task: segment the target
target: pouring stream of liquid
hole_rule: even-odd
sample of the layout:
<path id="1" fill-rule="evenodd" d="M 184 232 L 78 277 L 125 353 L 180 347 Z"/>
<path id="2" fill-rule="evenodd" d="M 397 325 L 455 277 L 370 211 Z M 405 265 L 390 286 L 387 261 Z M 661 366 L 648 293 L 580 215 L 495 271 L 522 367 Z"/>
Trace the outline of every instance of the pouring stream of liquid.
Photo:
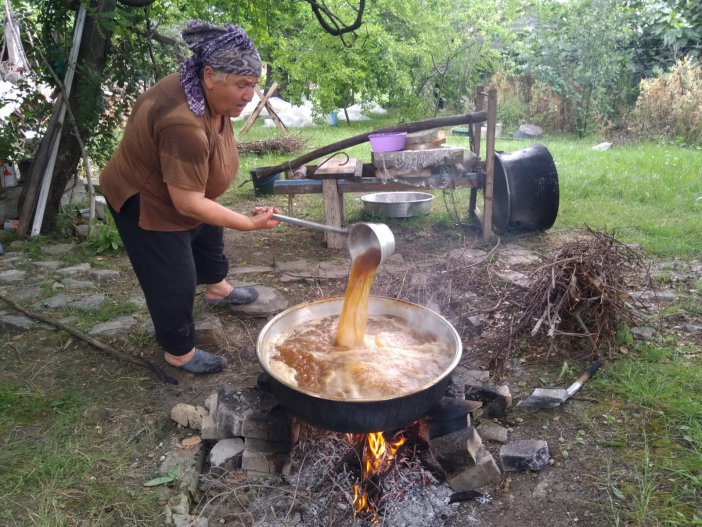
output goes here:
<path id="1" fill-rule="evenodd" d="M 368 304 L 371 285 L 375 274 L 381 260 L 381 252 L 376 248 L 370 248 L 353 259 L 342 310 L 339 320 L 336 339 L 336 345 L 341 348 L 352 349 L 362 346 L 366 330 L 368 315 Z"/>

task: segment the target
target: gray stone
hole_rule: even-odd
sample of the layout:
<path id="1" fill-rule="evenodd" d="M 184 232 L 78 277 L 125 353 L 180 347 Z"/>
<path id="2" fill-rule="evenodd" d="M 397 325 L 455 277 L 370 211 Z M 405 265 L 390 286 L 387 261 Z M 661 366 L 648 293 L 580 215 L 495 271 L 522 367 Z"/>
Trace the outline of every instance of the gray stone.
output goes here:
<path id="1" fill-rule="evenodd" d="M 346 259 L 334 259 L 334 260 L 319 262 L 319 271 L 318 278 L 335 279 L 340 279 L 345 278 L 348 276 L 350 269 L 350 261 Z"/>
<path id="2" fill-rule="evenodd" d="M 23 270 L 15 269 L 12 269 L 0 272 L 0 282 L 8 283 L 13 282 L 17 282 L 25 280 L 27 272 Z"/>
<path id="3" fill-rule="evenodd" d="M 40 248 L 41 251 L 47 254 L 56 255 L 63 255 L 68 253 L 75 249 L 75 245 L 66 243 L 57 243 L 59 244 L 54 244 L 42 246 Z"/>
<path id="4" fill-rule="evenodd" d="M 32 306 L 39 309 L 43 308 L 47 308 L 54 309 L 63 307 L 74 301 L 74 297 L 64 293 L 60 293 L 50 298 L 37 303 Z"/>
<path id="5" fill-rule="evenodd" d="M 434 456 L 441 466 L 447 472 L 454 472 L 464 467 L 476 464 L 478 454 L 483 445 L 480 437 L 472 426 L 439 437 L 429 440 L 430 448 Z"/>
<path id="6" fill-rule="evenodd" d="M 273 272 L 276 270 L 273 266 L 247 266 L 245 267 L 241 267 L 235 268 L 230 270 L 229 273 L 233 275 L 252 274 L 261 274 Z"/>
<path id="7" fill-rule="evenodd" d="M 387 274 L 394 275 L 403 274 L 411 270 L 411 266 L 405 263 L 401 253 L 394 253 L 378 270 L 377 274 L 380 276 Z M 348 262 L 345 267 L 347 275 L 350 271 Z"/>
<path id="8" fill-rule="evenodd" d="M 204 416 L 203 417 L 201 423 L 201 436 L 203 440 L 216 440 L 234 437 L 231 431 L 227 429 L 217 427 L 213 417 L 209 414 Z"/>
<path id="9" fill-rule="evenodd" d="M 89 296 L 83 299 L 75 301 L 69 304 L 68 307 L 76 309 L 87 310 L 96 309 L 100 307 L 105 301 L 105 295 L 98 293 Z"/>
<path id="10" fill-rule="evenodd" d="M 176 472 L 180 473 L 178 480 L 177 488 L 181 490 L 189 492 L 194 497 L 197 493 L 197 488 L 204 460 L 204 444 L 201 442 L 193 446 L 176 448 L 167 453 L 164 460 L 159 467 L 159 474 L 163 476 Z"/>
<path id="11" fill-rule="evenodd" d="M 524 440 L 514 440 L 502 446 L 500 450 L 500 459 L 504 472 L 515 472 L 527 470 L 537 471 L 541 470 L 547 466 L 550 458 L 548 443 L 543 440 L 535 440 L 528 439 Z"/>
<path id="12" fill-rule="evenodd" d="M 58 261 L 39 261 L 37 262 L 33 262 L 34 265 L 42 269 L 49 270 L 54 271 L 52 270 L 57 270 L 62 264 L 62 262 Z"/>
<path id="13" fill-rule="evenodd" d="M 44 290 L 40 287 L 29 287 L 25 289 L 21 289 L 14 294 L 15 298 L 19 300 L 30 300 L 38 298 L 44 295 Z"/>
<path id="14" fill-rule="evenodd" d="M 272 441 L 289 441 L 292 436 L 292 431 L 290 418 L 286 412 L 279 408 L 269 412 L 261 412 L 250 410 L 245 413 L 242 420 L 241 429 L 241 434 L 234 433 L 242 436 L 246 438 L 254 438 Z"/>
<path id="15" fill-rule="evenodd" d="M 135 297 L 131 298 L 126 302 L 129 304 L 133 306 L 138 309 L 145 308 L 147 305 L 144 297 L 140 297 Z"/>
<path id="16" fill-rule="evenodd" d="M 644 327 L 635 327 L 631 328 L 632 336 L 636 339 L 646 341 L 652 340 L 656 333 L 655 328 L 643 326 Z"/>
<path id="17" fill-rule="evenodd" d="M 260 295 L 253 303 L 245 305 L 233 305 L 228 307 L 233 314 L 237 316 L 255 318 L 266 318 L 274 315 L 284 310 L 289 306 L 289 302 L 280 291 L 274 288 L 265 286 L 255 286 Z"/>
<path id="18" fill-rule="evenodd" d="M 182 403 L 177 403 L 171 410 L 170 415 L 171 419 L 183 427 L 187 427 L 199 430 L 202 428 L 202 423 L 204 416 L 208 415 L 208 411 L 203 407 Z"/>
<path id="19" fill-rule="evenodd" d="M 482 409 L 484 417 L 505 417 L 506 409 L 512 406 L 512 396 L 508 385 L 492 386 L 482 384 L 474 385 L 467 383 L 465 389 L 466 399 L 484 402 Z"/>
<path id="20" fill-rule="evenodd" d="M 513 134 L 513 138 L 518 139 L 537 139 L 542 137 L 543 133 L 543 128 L 537 125 L 531 124 L 523 124 L 519 126 L 517 131 Z"/>
<path id="21" fill-rule="evenodd" d="M 240 438 L 221 439 L 214 445 L 209 454 L 209 461 L 212 469 L 215 473 L 219 473 L 239 469 L 242 467 L 242 459 L 245 446 L 244 441 Z"/>
<path id="22" fill-rule="evenodd" d="M 682 331 L 693 335 L 697 335 L 702 334 L 702 325 L 693 324 L 687 323 L 683 323 L 680 327 Z"/>
<path id="23" fill-rule="evenodd" d="M 89 263 L 83 263 L 77 265 L 59 269 L 55 272 L 64 276 L 69 276 L 88 271 L 92 268 Z"/>
<path id="24" fill-rule="evenodd" d="M 247 449 L 245 449 L 242 455 L 242 464 L 241 468 L 251 475 L 259 474 L 264 475 L 277 474 L 286 475 L 290 474 L 292 464 L 289 455 L 281 453 L 252 452 Z"/>
<path id="25" fill-rule="evenodd" d="M 155 327 L 153 322 L 151 318 L 147 318 L 149 319 L 144 320 L 141 325 L 141 331 L 146 334 L 150 336 L 155 336 Z"/>
<path id="26" fill-rule="evenodd" d="M 7 267 L 13 267 L 26 261 L 26 258 L 20 255 L 16 256 L 7 256 L 7 254 L 2 258 L 0 260 L 0 265 Z"/>
<path id="27" fill-rule="evenodd" d="M 649 290 L 644 291 L 640 291 L 632 292 L 630 294 L 634 297 L 640 300 L 645 301 L 665 302 L 667 303 L 676 301 L 678 297 L 675 292 L 669 290 L 655 291 Z"/>
<path id="28" fill-rule="evenodd" d="M 531 281 L 528 276 L 522 273 L 516 271 L 510 270 L 506 270 L 495 273 L 499 277 L 507 282 L 523 288 L 527 288 L 531 285 Z"/>
<path id="29" fill-rule="evenodd" d="M 217 350 L 227 347 L 227 335 L 222 323 L 216 316 L 212 316 L 195 322 L 195 328 L 196 340 L 195 345 L 200 348 Z"/>
<path id="30" fill-rule="evenodd" d="M 61 282 L 66 288 L 73 289 L 81 289 L 90 288 L 95 286 L 94 282 L 90 281 L 82 280 L 78 280 L 70 277 L 62 280 Z"/>
<path id="31" fill-rule="evenodd" d="M 59 322 L 66 325 L 70 325 L 75 324 L 75 323 L 80 321 L 80 317 L 76 316 L 69 316 L 62 318 L 58 319 L 58 323 Z"/>
<path id="32" fill-rule="evenodd" d="M 29 329 L 33 326 L 35 322 L 30 318 L 23 315 L 2 315 L 0 318 L 0 328 L 6 331 L 24 331 Z"/>
<path id="33" fill-rule="evenodd" d="M 528 250 L 525 249 L 514 244 L 507 244 L 506 246 L 502 247 L 499 253 L 499 257 L 501 262 L 508 266 L 521 265 L 530 265 L 541 261 L 541 257 Z"/>
<path id="34" fill-rule="evenodd" d="M 500 482 L 502 478 L 500 470 L 491 454 L 483 447 L 478 451 L 476 461 L 474 465 L 464 467 L 451 473 L 447 473 L 447 482 L 454 492 L 462 492 L 477 489 L 486 485 Z"/>
<path id="35" fill-rule="evenodd" d="M 74 232 L 75 230 L 75 235 L 79 238 L 87 238 L 89 233 L 89 225 L 87 224 L 80 224 L 75 227 Z"/>
<path id="36" fill-rule="evenodd" d="M 100 283 L 108 283 L 116 281 L 120 278 L 120 272 L 115 270 L 103 269 L 105 270 L 96 270 L 92 271 L 93 277 Z"/>
<path id="37" fill-rule="evenodd" d="M 107 322 L 97 324 L 89 331 L 89 335 L 96 337 L 100 336 L 107 337 L 120 337 L 126 335 L 133 327 L 138 322 L 132 316 L 122 316 Z"/>
<path id="38" fill-rule="evenodd" d="M 448 257 L 454 260 L 458 260 L 463 263 L 468 264 L 477 264 L 483 262 L 488 257 L 488 253 L 482 250 L 466 248 L 452 250 L 448 253 Z"/>
<path id="39" fill-rule="evenodd" d="M 508 429 L 492 421 L 485 421 L 478 426 L 477 431 L 483 440 L 497 442 L 504 444 L 508 442 Z"/>

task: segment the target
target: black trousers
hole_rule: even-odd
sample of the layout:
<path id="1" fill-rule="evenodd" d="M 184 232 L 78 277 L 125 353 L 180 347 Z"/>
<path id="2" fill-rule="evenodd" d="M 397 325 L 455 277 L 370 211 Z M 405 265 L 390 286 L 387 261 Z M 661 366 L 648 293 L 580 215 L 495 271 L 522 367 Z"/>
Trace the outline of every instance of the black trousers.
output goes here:
<path id="1" fill-rule="evenodd" d="M 109 207 L 133 268 L 143 291 L 154 326 L 157 341 L 166 352 L 175 355 L 184 355 L 194 347 L 195 335 L 193 316 L 193 305 L 197 284 L 216 284 L 226 277 L 228 272 L 228 263 L 223 253 L 223 228 L 202 224 L 192 230 L 172 232 L 150 231 L 139 228 L 139 195 L 137 194 L 127 200 L 119 213 Z"/>

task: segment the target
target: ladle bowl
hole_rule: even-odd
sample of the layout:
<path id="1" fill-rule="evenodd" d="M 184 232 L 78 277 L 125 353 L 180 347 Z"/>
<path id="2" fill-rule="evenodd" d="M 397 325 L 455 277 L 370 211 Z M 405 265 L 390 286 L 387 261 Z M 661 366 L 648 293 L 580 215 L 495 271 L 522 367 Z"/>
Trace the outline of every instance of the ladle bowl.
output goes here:
<path id="1" fill-rule="evenodd" d="M 358 223 L 351 227 L 349 232 L 348 245 L 351 258 L 353 259 L 369 250 L 374 249 L 380 251 L 380 264 L 382 264 L 394 253 L 395 247 L 395 240 L 392 232 L 387 225 L 378 223 Z"/>
<path id="2" fill-rule="evenodd" d="M 395 239 L 393 233 L 387 225 L 378 223 L 358 223 L 351 226 L 350 229 L 346 229 L 300 219 L 279 214 L 272 214 L 273 219 L 283 222 L 322 231 L 340 234 L 348 234 L 348 248 L 352 259 L 370 249 L 377 249 L 380 253 L 380 264 L 384 263 L 394 252 L 395 248 Z"/>

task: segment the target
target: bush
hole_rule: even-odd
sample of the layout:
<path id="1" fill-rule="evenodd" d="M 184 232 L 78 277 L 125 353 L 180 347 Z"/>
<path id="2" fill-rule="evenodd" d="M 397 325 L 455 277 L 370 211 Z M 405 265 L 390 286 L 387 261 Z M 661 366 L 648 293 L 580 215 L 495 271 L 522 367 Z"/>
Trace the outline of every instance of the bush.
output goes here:
<path id="1" fill-rule="evenodd" d="M 690 56 L 678 61 L 670 71 L 657 78 L 641 80 L 640 93 L 628 124 L 628 128 L 631 134 L 640 138 L 654 138 L 664 136 L 673 136 L 681 138 L 690 144 L 702 144 L 702 67 L 698 61 Z"/>

